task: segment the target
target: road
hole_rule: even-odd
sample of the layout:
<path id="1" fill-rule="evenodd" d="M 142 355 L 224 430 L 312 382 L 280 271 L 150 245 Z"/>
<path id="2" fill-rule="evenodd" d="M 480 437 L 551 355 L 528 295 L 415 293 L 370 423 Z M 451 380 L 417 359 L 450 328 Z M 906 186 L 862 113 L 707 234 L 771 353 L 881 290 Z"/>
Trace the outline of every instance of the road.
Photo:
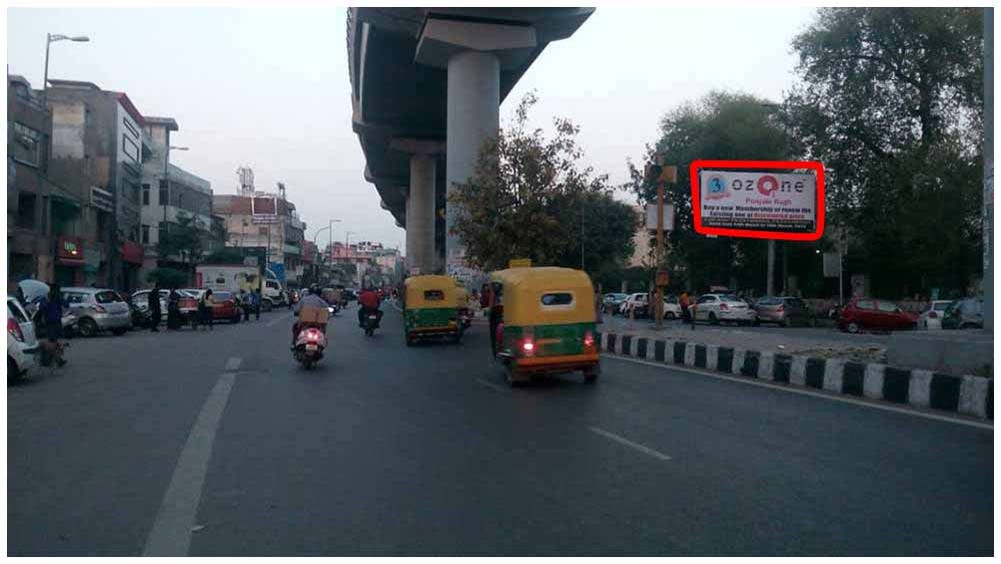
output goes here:
<path id="1" fill-rule="evenodd" d="M 351 322 L 353 308 L 330 324 L 334 353 L 312 372 L 299 369 L 287 353 L 291 319 L 285 311 L 264 315 L 260 321 L 196 333 L 135 333 L 73 341 L 68 366 L 8 387 L 8 555 L 15 555 L 549 555 L 991 555 L 993 550 L 993 430 L 723 380 L 692 372 L 605 358 L 601 380 L 591 387 L 570 374 L 514 390 L 506 387 L 500 368 L 489 361 L 485 327 L 475 325 L 462 344 L 404 347 L 399 313 L 389 308 L 380 332 L 369 340 Z"/>

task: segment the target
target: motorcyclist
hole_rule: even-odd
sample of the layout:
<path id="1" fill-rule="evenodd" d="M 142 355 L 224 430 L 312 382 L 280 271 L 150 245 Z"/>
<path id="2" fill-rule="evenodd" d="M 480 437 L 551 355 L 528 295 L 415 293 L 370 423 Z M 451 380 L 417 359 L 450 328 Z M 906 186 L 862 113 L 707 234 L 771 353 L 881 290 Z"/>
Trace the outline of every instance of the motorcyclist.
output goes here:
<path id="1" fill-rule="evenodd" d="M 312 284 L 309 288 L 308 293 L 301 298 L 294 306 L 295 315 L 298 315 L 303 307 L 308 308 L 321 308 L 325 310 L 329 307 L 326 301 L 320 295 L 320 290 L 318 284 Z M 292 348 L 294 349 L 297 337 L 302 326 L 298 320 L 293 324 L 292 333 Z M 325 334 L 326 327 L 319 327 Z"/>
<path id="2" fill-rule="evenodd" d="M 366 287 L 358 297 L 359 304 L 358 321 L 360 327 L 364 326 L 363 320 L 365 319 L 365 315 L 369 313 L 375 313 L 377 316 L 377 323 L 381 321 L 383 312 L 379 308 L 381 299 L 378 293 L 372 287 Z"/>

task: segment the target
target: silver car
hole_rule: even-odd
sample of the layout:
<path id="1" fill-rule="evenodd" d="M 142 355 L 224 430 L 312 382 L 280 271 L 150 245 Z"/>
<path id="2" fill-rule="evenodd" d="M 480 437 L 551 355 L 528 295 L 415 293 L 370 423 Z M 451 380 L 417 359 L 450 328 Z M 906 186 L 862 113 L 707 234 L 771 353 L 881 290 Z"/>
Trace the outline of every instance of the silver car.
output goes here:
<path id="1" fill-rule="evenodd" d="M 724 321 L 730 321 L 739 324 L 750 324 L 757 320 L 757 313 L 745 301 L 730 294 L 706 294 L 698 298 L 697 302 L 690 307 L 694 312 L 694 316 L 697 321 L 707 321 L 714 325 Z"/>
<path id="2" fill-rule="evenodd" d="M 116 335 L 123 335 L 131 326 L 131 316 L 128 304 L 114 291 L 107 289 L 76 287 L 61 288 L 61 295 L 66 308 L 70 310 L 77 318 L 77 327 L 80 334 L 86 337 L 93 336 L 102 331 L 110 331 Z"/>

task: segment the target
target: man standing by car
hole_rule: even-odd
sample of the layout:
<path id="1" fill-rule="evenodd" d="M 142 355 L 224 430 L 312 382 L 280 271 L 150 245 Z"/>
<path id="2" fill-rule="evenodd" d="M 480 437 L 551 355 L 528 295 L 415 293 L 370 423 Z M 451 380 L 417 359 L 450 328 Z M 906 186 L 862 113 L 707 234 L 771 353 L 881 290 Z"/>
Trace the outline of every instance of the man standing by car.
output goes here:
<path id="1" fill-rule="evenodd" d="M 148 294 L 148 301 L 149 321 L 151 329 L 151 332 L 158 332 L 158 326 L 161 319 L 160 289 L 158 282 L 154 282 L 154 286 Z"/>

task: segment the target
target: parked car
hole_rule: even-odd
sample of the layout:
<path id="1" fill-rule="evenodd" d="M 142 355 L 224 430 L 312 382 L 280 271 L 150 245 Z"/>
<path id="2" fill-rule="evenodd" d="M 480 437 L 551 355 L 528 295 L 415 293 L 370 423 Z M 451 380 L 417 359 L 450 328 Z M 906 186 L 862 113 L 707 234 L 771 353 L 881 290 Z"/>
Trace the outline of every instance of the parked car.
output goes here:
<path id="1" fill-rule="evenodd" d="M 133 319 L 133 325 L 141 327 L 149 327 L 150 320 L 149 311 L 149 294 L 153 289 L 141 290 L 132 294 L 130 302 L 134 310 Z M 160 300 L 161 318 L 157 323 L 165 323 L 167 318 L 168 311 L 169 291 L 161 288 L 159 292 Z"/>
<path id="2" fill-rule="evenodd" d="M 694 311 L 695 321 L 707 321 L 714 325 L 724 321 L 729 321 L 739 324 L 751 324 L 758 318 L 755 311 L 748 303 L 732 294 L 706 294 L 699 297 L 696 303 L 689 307 Z"/>
<path id="3" fill-rule="evenodd" d="M 945 313 L 948 308 L 953 302 L 953 300 L 934 300 L 929 303 L 927 308 L 921 313 L 918 319 L 918 327 L 923 329 L 932 330 L 942 329 L 942 324 Z"/>
<path id="4" fill-rule="evenodd" d="M 61 288 L 61 293 L 64 304 L 77 317 L 77 327 L 80 334 L 85 337 L 93 336 L 102 331 L 110 331 L 116 335 L 123 335 L 131 326 L 131 313 L 128 305 L 115 291 L 107 289 L 76 287 Z"/>
<path id="5" fill-rule="evenodd" d="M 606 293 L 602 299 L 602 304 L 605 310 L 613 313 L 617 313 L 621 305 L 629 296 L 629 294 L 621 293 Z"/>
<path id="6" fill-rule="evenodd" d="M 36 358 L 39 352 L 39 345 L 35 334 L 34 325 L 27 311 L 23 308 L 18 299 L 9 295 L 7 299 L 8 315 L 7 326 L 8 330 L 7 345 L 8 367 L 8 382 L 16 381 L 29 373 L 36 364 Z"/>
<path id="7" fill-rule="evenodd" d="M 632 310 L 634 317 L 639 318 L 646 316 L 646 314 L 648 303 L 648 293 L 634 293 L 629 295 L 619 304 L 619 313 L 623 315 L 629 315 L 630 310 Z"/>
<path id="8" fill-rule="evenodd" d="M 841 311 L 837 323 L 838 329 L 852 333 L 857 333 L 864 329 L 891 330 L 911 329 L 916 327 L 918 316 L 912 313 L 905 312 L 894 303 L 889 301 L 870 298 L 853 298 Z"/>
<path id="9" fill-rule="evenodd" d="M 778 297 L 762 297 L 756 301 L 753 307 L 757 316 L 756 324 L 765 323 L 775 323 L 781 326 L 786 327 L 794 324 L 813 325 L 813 315 L 806 304 L 802 299 L 795 297 L 780 296 Z"/>
<path id="10" fill-rule="evenodd" d="M 943 329 L 956 329 L 983 328 L 983 300 L 980 298 L 966 298 L 954 302 L 946 309 L 942 324 Z"/>
<path id="11" fill-rule="evenodd" d="M 242 310 L 238 307 L 236 293 L 221 290 L 212 292 L 212 317 L 213 321 L 225 320 L 235 324 L 242 319 Z M 206 289 L 185 289 L 180 291 L 182 296 L 182 302 L 185 306 L 189 306 L 186 311 L 186 307 L 181 307 L 182 314 L 191 314 L 190 303 L 184 300 L 184 297 L 193 298 L 195 302 L 194 307 L 197 312 L 197 303 L 201 298 Z"/>

